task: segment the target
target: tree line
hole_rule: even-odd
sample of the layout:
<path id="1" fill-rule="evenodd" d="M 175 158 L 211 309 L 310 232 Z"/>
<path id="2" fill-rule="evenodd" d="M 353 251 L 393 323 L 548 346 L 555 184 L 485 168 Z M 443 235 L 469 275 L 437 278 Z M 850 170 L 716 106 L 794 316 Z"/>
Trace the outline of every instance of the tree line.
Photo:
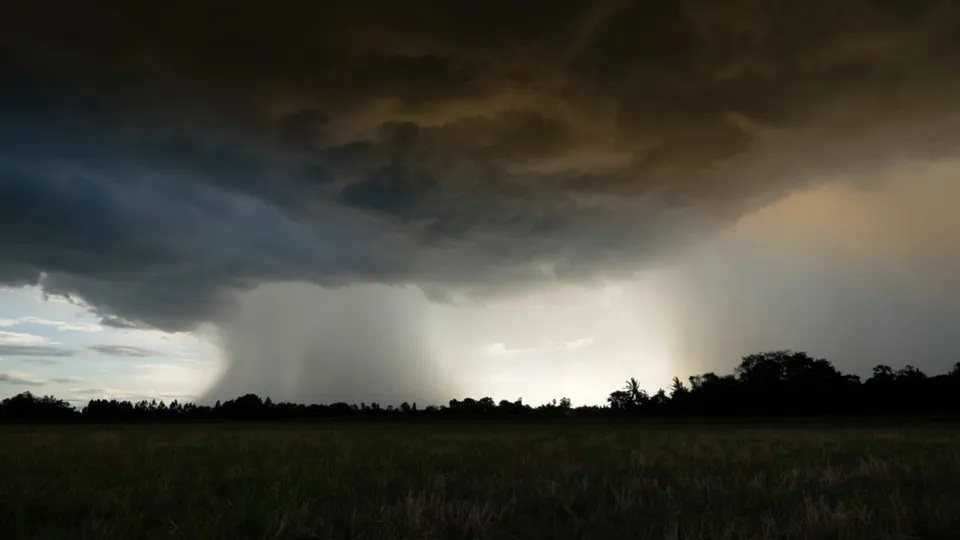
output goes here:
<path id="1" fill-rule="evenodd" d="M 650 394 L 641 388 L 641 382 L 634 378 L 610 394 L 605 406 L 574 406 L 568 397 L 534 407 L 523 403 L 522 399 L 494 401 L 491 397 L 454 399 L 447 404 L 421 407 L 416 403 L 383 406 L 378 403 L 360 403 L 304 404 L 273 401 L 249 394 L 209 406 L 192 403 L 95 399 L 80 408 L 53 396 L 40 397 L 27 392 L 0 401 L 0 422 L 12 423 L 77 422 L 150 422 L 351 418 L 361 419 L 408 418 L 528 418 L 729 417 L 955 415 L 960 413 L 960 361 L 946 374 L 930 376 L 910 365 L 897 370 L 885 365 L 876 366 L 867 380 L 838 371 L 828 360 L 814 358 L 803 352 L 773 351 L 745 356 L 732 374 L 718 375 L 712 372 L 689 377 L 685 382 L 675 376 L 669 388 Z"/>

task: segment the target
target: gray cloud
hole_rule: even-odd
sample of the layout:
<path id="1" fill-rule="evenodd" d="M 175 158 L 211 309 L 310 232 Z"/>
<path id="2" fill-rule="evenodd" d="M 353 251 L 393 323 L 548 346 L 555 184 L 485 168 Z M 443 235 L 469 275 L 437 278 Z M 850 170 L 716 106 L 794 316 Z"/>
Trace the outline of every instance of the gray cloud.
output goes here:
<path id="1" fill-rule="evenodd" d="M 144 357 L 159 356 L 162 354 L 152 350 L 135 346 L 114 345 L 105 344 L 101 345 L 94 345 L 87 347 L 91 350 L 104 355 L 120 357 Z"/>
<path id="2" fill-rule="evenodd" d="M 21 363 L 26 363 L 30 364 L 50 366 L 55 365 L 59 365 L 63 363 L 63 361 L 59 359 L 52 358 L 36 357 L 18 357 L 17 361 Z"/>
<path id="3" fill-rule="evenodd" d="M 7 373 L 0 373 L 0 383 L 3 383 L 16 386 L 42 386 L 48 383 L 47 381 L 36 379 L 26 375 L 22 375 Z"/>
<path id="4" fill-rule="evenodd" d="M 59 384 L 73 384 L 85 381 L 84 379 L 76 377 L 58 377 L 49 379 L 49 382 Z"/>
<path id="5" fill-rule="evenodd" d="M 360 283 L 417 284 L 435 298 L 480 297 L 551 282 L 620 278 L 671 261 L 753 209 L 840 172 L 862 183 L 894 162 L 951 156 L 960 130 L 960 74 L 952 63 L 960 49 L 953 2 L 812 1 L 771 8 L 762 2 L 618 2 L 449 3 L 335 2 L 267 14 L 231 5 L 229 21 L 213 3 L 200 9 L 175 2 L 112 9 L 109 21 L 91 9 L 64 1 L 57 12 L 22 2 L 5 14 L 0 35 L 0 284 L 41 284 L 47 293 L 80 296 L 111 325 L 143 325 L 186 331 L 205 321 L 227 322 L 239 305 L 236 294 L 272 282 L 307 282 L 330 288 Z"/>
<path id="6" fill-rule="evenodd" d="M 6 344 L 0 343 L 0 357 L 49 357 L 53 358 L 74 356 L 76 351 L 58 346 L 54 345 L 32 345 Z"/>
<path id="7" fill-rule="evenodd" d="M 97 332 L 101 331 L 102 327 L 96 324 L 80 322 L 63 321 L 46 319 L 31 316 L 20 318 L 18 322 L 49 326 L 54 327 L 61 331 Z"/>

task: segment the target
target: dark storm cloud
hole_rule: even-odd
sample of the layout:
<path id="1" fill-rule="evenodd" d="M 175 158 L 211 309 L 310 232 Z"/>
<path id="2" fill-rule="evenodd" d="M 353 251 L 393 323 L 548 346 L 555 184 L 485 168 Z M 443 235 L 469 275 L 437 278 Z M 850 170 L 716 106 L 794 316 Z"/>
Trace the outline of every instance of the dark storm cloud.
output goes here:
<path id="1" fill-rule="evenodd" d="M 761 204 L 829 172 L 875 167 L 903 157 L 944 155 L 960 132 L 957 12 L 950 1 L 718 2 L 689 0 L 618 2 L 324 2 L 312 6 L 161 2 L 146 7 L 67 2 L 14 2 L 3 10 L 0 37 L 0 281 L 14 286 L 42 281 L 48 292 L 80 296 L 110 323 L 145 323 L 167 329 L 186 329 L 229 312 L 233 292 L 276 281 L 309 281 L 330 287 L 355 282 L 413 282 L 431 290 L 515 288 L 546 279 L 586 279 L 629 272 L 670 254 Z"/>
<path id="2" fill-rule="evenodd" d="M 376 210 L 392 214 L 408 214 L 414 206 L 424 201 L 431 193 L 440 187 L 438 181 L 427 172 L 413 170 L 404 164 L 394 164 L 374 171 L 370 176 L 346 186 L 339 194 L 340 200 L 347 204 L 367 209 Z"/>

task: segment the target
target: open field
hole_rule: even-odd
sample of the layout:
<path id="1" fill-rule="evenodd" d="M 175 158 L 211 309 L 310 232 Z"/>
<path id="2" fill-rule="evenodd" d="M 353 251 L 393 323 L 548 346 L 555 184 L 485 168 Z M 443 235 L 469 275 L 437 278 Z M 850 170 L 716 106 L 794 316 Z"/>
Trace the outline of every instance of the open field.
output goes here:
<path id="1" fill-rule="evenodd" d="M 455 538 L 737 539 L 746 538 L 943 539 L 960 537 L 960 430 L 951 425 L 918 425 L 889 428 L 790 427 L 596 424 L 329 424 L 251 424 L 111 427 L 0 427 L 0 537 L 7 539 L 254 539 L 347 538 L 386 539 Z"/>

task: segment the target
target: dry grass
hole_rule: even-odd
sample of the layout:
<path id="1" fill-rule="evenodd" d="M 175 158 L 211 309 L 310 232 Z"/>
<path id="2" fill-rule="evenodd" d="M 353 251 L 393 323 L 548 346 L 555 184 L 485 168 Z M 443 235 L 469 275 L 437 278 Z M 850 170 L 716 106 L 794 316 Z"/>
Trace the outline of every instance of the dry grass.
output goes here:
<path id="1" fill-rule="evenodd" d="M 571 425 L 326 425 L 307 426 L 273 425 L 10 429 L 0 430 L 0 536 L 11 539 L 239 539 L 363 538 L 370 539 L 478 538 L 825 539 L 954 539 L 960 527 L 960 435 L 949 428 L 855 429 L 785 429 Z"/>

